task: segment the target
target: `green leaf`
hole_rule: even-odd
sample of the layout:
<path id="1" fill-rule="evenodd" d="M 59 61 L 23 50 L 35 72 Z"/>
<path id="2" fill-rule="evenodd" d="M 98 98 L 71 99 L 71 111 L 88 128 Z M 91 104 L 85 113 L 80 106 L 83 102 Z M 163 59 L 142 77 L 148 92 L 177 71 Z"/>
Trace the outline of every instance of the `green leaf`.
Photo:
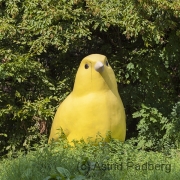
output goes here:
<path id="1" fill-rule="evenodd" d="M 134 69 L 134 64 L 133 63 L 129 63 L 127 66 L 127 69 L 131 70 L 129 69 Z"/>
<path id="2" fill-rule="evenodd" d="M 60 167 L 58 167 L 56 168 L 59 173 L 63 176 L 67 178 L 70 178 L 71 174 L 70 173 L 67 169 Z"/>

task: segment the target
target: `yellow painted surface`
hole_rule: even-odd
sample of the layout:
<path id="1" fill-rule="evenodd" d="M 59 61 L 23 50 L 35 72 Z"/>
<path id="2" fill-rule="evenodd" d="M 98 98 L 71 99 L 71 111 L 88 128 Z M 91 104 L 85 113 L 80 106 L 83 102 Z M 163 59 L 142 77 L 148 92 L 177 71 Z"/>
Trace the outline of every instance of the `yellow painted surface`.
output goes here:
<path id="1" fill-rule="evenodd" d="M 79 140 L 83 138 L 86 142 L 87 137 L 92 137 L 92 140 L 96 138 L 97 133 L 100 133 L 105 139 L 107 131 L 111 131 L 112 138 L 118 139 L 124 142 L 126 134 L 126 130 L 125 113 L 123 105 L 117 89 L 117 85 L 114 73 L 107 61 L 107 58 L 103 55 L 97 54 L 93 54 L 86 57 L 82 60 L 76 75 L 73 91 L 69 95 L 61 104 L 58 109 L 54 118 L 49 139 L 49 143 L 51 139 L 57 140 L 59 131 L 56 129 L 62 128 L 67 137 L 70 142 L 74 139 Z"/>

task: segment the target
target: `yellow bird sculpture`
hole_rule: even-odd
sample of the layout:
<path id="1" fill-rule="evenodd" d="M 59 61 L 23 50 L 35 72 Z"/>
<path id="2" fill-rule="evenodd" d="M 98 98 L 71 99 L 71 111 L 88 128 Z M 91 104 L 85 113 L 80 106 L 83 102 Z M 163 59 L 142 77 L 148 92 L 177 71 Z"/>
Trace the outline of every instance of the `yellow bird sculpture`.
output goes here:
<path id="1" fill-rule="evenodd" d="M 78 140 L 84 139 L 87 142 L 87 138 L 96 139 L 98 133 L 100 133 L 103 138 L 106 138 L 108 130 L 111 132 L 111 137 L 123 141 L 125 140 L 126 132 L 126 124 L 124 107 L 118 92 L 117 87 L 116 79 L 114 73 L 107 60 L 106 56 L 99 54 L 93 54 L 86 57 L 82 60 L 76 75 L 74 86 L 73 90 L 61 104 L 56 112 L 52 126 L 50 135 L 49 142 L 53 139 L 55 140 L 59 138 L 59 129 L 62 129 L 70 143 L 73 139 Z"/>

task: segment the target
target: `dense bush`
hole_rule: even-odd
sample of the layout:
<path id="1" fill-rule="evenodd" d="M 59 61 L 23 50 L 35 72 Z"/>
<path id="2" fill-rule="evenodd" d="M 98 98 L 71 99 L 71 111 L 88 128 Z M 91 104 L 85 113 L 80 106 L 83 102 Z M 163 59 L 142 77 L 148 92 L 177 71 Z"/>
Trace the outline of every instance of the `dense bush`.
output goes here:
<path id="1" fill-rule="evenodd" d="M 173 179 L 180 179 L 179 169 L 180 171 L 179 157 L 179 153 L 169 149 L 168 155 L 157 152 L 148 152 L 143 150 L 139 150 L 132 142 L 128 140 L 124 143 L 114 140 L 108 143 L 104 143 L 101 141 L 96 147 L 91 144 L 79 143 L 76 142 L 73 148 L 68 145 L 66 141 L 62 140 L 61 141 L 54 143 L 50 146 L 44 145 L 40 145 L 36 151 L 31 151 L 25 156 L 21 153 L 17 159 L 9 158 L 0 162 L 0 172 L 1 170 L 0 179 L 3 180 L 17 180 L 21 179 L 26 180 L 37 180 L 42 179 L 46 180 L 69 179 L 79 180 L 86 179 L 92 180 L 97 179 L 110 180 L 108 179 L 117 180 L 139 180 L 149 179 L 147 180 L 162 179 L 166 180 Z"/>
<path id="2" fill-rule="evenodd" d="M 26 0 L 0 0 L 0 153 L 1 155 L 37 144 L 44 136 L 49 134 L 51 124 L 54 114 L 58 105 L 67 95 L 72 90 L 74 78 L 77 68 L 82 58 L 91 53 L 101 53 L 107 56 L 116 74 L 120 94 L 125 106 L 127 117 L 127 138 L 133 137 L 137 137 L 145 143 L 157 144 L 158 134 L 160 134 L 160 138 L 169 137 L 172 142 L 178 144 L 178 138 L 171 132 L 178 132 L 177 130 L 179 119 L 179 107 L 178 103 L 180 95 L 180 65 L 179 61 L 180 57 L 180 6 L 178 1 L 160 0 L 143 0 L 139 1 L 133 0 L 105 0 L 101 1 L 97 0 L 70 0 L 66 1 L 46 0 L 34 0 L 30 1 Z M 171 128 L 165 125 L 166 123 L 171 124 Z M 137 114 L 133 119 L 132 113 Z M 138 130 L 135 128 L 138 123 Z M 142 116 L 147 113 L 147 117 Z"/>

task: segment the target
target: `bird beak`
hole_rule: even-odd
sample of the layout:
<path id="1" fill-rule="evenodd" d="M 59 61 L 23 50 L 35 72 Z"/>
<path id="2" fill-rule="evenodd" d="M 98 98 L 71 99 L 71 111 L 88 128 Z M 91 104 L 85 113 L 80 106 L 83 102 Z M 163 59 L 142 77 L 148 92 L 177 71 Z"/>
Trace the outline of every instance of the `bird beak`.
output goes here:
<path id="1" fill-rule="evenodd" d="M 103 72 L 104 68 L 104 64 L 102 62 L 98 61 L 98 63 L 97 61 L 94 67 L 94 69 L 98 72 Z"/>

